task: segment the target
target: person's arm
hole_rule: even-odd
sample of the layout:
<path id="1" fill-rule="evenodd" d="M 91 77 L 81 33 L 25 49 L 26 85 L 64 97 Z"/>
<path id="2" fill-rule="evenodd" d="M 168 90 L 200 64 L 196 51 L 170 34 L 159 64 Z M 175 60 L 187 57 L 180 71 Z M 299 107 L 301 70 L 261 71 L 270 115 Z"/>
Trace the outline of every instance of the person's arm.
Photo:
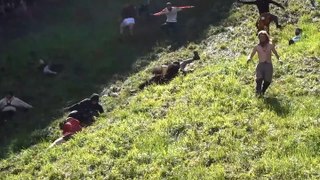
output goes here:
<path id="1" fill-rule="evenodd" d="M 79 103 L 77 103 L 73 105 L 64 109 L 67 111 L 73 111 L 78 109 L 79 107 Z"/>
<path id="2" fill-rule="evenodd" d="M 281 62 L 280 57 L 278 53 L 275 48 L 275 45 L 272 45 L 272 50 L 271 48 L 272 51 L 275 55 L 279 62 L 282 63 L 282 60 Z"/>
<path id="3" fill-rule="evenodd" d="M 270 4 L 271 3 L 283 9 L 285 9 L 284 6 L 283 6 L 280 4 L 272 0 L 270 0 Z"/>
<path id="4" fill-rule="evenodd" d="M 194 6 L 178 6 L 180 7 L 176 7 L 177 11 L 182 11 L 180 10 L 187 9 L 194 8 Z"/>
<path id="5" fill-rule="evenodd" d="M 103 107 L 99 104 L 98 105 L 98 110 L 100 114 L 103 113 L 104 113 Z"/>
<path id="6" fill-rule="evenodd" d="M 4 98 L 0 100 L 0 111 L 5 105 L 5 98 Z"/>
<path id="7" fill-rule="evenodd" d="M 254 1 L 249 1 L 237 0 L 238 3 L 247 4 L 256 4 L 256 0 Z"/>
<path id="8" fill-rule="evenodd" d="M 166 8 L 164 9 L 159 12 L 152 14 L 155 16 L 159 16 L 163 15 L 167 13 L 166 10 Z"/>
<path id="9" fill-rule="evenodd" d="M 248 57 L 247 62 L 251 61 L 255 54 L 256 54 L 257 50 L 257 46 L 255 46 L 251 53 Z"/>
<path id="10" fill-rule="evenodd" d="M 26 109 L 30 109 L 33 108 L 31 105 L 23 101 L 18 98 L 15 98 L 16 104 L 17 107 L 21 107 Z"/>

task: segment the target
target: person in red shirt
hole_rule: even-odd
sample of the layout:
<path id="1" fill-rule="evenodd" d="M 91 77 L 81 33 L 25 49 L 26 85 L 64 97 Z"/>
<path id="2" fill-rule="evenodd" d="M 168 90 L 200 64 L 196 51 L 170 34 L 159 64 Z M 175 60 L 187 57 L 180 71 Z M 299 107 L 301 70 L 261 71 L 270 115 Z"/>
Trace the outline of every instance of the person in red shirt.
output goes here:
<path id="1" fill-rule="evenodd" d="M 59 138 L 52 143 L 49 148 L 54 147 L 52 146 L 58 145 L 64 143 L 70 139 L 71 139 L 73 135 L 81 131 L 82 130 L 82 126 L 80 125 L 80 121 L 74 118 L 70 117 L 66 120 L 66 122 L 61 124 L 61 128 L 63 132 L 62 131 L 63 136 Z"/>

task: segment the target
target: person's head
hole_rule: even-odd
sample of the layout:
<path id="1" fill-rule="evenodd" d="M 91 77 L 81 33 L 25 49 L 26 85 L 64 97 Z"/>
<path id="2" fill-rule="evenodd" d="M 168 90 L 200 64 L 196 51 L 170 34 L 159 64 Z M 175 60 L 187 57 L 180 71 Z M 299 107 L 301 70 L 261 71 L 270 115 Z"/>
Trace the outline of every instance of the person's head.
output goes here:
<path id="1" fill-rule="evenodd" d="M 12 91 L 8 91 L 6 94 L 6 98 L 9 99 L 11 99 L 14 95 Z"/>
<path id="2" fill-rule="evenodd" d="M 171 2 L 167 2 L 166 5 L 167 9 L 170 10 L 172 9 L 172 3 Z"/>
<path id="3" fill-rule="evenodd" d="M 90 96 L 90 101 L 91 99 L 92 104 L 97 104 L 99 101 L 99 95 L 95 93 Z"/>
<path id="4" fill-rule="evenodd" d="M 296 28 L 295 31 L 295 35 L 297 36 L 301 35 L 302 31 L 302 29 L 298 28 Z"/>
<path id="5" fill-rule="evenodd" d="M 193 55 L 193 60 L 199 60 L 200 58 L 200 57 L 197 51 L 194 51 L 193 53 L 194 57 Z"/>
<path id="6" fill-rule="evenodd" d="M 270 38 L 268 33 L 266 33 L 268 32 L 263 30 L 259 32 L 258 35 L 259 40 L 259 44 L 263 45 L 269 43 L 270 42 Z"/>

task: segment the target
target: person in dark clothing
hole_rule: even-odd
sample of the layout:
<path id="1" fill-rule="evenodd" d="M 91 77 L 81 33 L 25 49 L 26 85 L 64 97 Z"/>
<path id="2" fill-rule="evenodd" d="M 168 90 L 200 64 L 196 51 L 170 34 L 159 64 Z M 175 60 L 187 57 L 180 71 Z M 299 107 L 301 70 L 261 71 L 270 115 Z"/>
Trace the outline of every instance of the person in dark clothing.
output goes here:
<path id="1" fill-rule="evenodd" d="M 270 13 L 270 4 L 273 4 L 283 9 L 285 9 L 282 5 L 272 0 L 257 0 L 251 1 L 237 0 L 239 3 L 248 4 L 256 5 L 258 9 L 260 16 L 266 13 L 270 14 L 271 17 L 273 22 L 275 22 L 277 28 L 281 28 L 281 25 L 279 24 L 278 17 Z"/>
<path id="2" fill-rule="evenodd" d="M 157 84 L 163 84 L 168 82 L 177 76 L 179 72 L 180 69 L 184 75 L 185 74 L 187 73 L 186 68 L 186 66 L 196 60 L 198 60 L 201 58 L 200 57 L 197 51 L 194 51 L 193 53 L 193 57 L 186 60 L 180 62 L 176 61 L 168 65 L 164 65 L 160 67 L 154 68 L 152 72 L 154 75 L 153 77 L 140 85 L 139 84 L 139 89 L 144 89 L 145 87 L 154 83 Z"/>
<path id="3" fill-rule="evenodd" d="M 94 116 L 98 116 L 102 113 L 104 113 L 103 107 L 99 104 L 99 96 L 98 94 L 94 94 L 89 98 L 87 98 L 78 103 L 66 108 L 67 111 L 71 111 L 71 113 L 67 116 L 70 117 L 77 119 L 85 126 L 91 125 L 94 121 Z"/>

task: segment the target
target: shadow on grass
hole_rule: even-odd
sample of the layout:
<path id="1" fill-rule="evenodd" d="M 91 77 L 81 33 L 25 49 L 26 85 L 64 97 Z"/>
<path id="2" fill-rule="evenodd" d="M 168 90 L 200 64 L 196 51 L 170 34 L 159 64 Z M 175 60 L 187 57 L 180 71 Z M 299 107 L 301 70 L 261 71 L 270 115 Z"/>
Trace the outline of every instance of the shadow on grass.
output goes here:
<path id="1" fill-rule="evenodd" d="M 134 39 L 129 41 L 119 42 L 118 37 L 118 19 L 123 1 L 106 1 L 102 0 L 92 1 L 81 0 L 77 1 L 62 1 L 58 4 L 48 5 L 40 10 L 39 16 L 45 13 L 40 19 L 39 28 L 33 22 L 32 27 L 26 28 L 26 32 L 18 31 L 19 35 L 11 34 L 15 41 L 21 39 L 19 46 L 21 50 L 17 50 L 15 46 L 2 46 L 0 52 L 6 52 L 8 56 L 12 56 L 9 66 L 4 72 L 0 72 L 1 94 L 8 90 L 13 89 L 18 97 L 33 105 L 36 108 L 25 114 L 21 112 L 12 122 L 8 122 L 6 127 L 0 127 L 0 158 L 4 158 L 10 153 L 15 153 L 48 138 L 49 131 L 43 130 L 49 128 L 50 124 L 64 115 L 61 109 L 88 96 L 93 92 L 100 92 L 112 78 L 114 74 L 120 74 L 126 76 L 132 71 L 132 66 L 138 58 L 152 52 L 153 47 L 159 44 L 166 38 L 160 29 L 160 25 L 165 21 L 165 17 L 153 17 L 147 21 L 138 19 L 136 27 L 136 35 Z M 172 3 L 176 5 L 193 5 L 197 7 L 179 13 L 180 34 L 179 43 L 175 44 L 177 49 L 192 41 L 202 41 L 204 31 L 211 25 L 218 25 L 228 14 L 234 0 L 173 0 Z M 40 55 L 54 59 L 59 59 L 57 63 L 63 63 L 65 67 L 64 72 L 54 78 L 43 77 L 39 72 L 29 71 L 25 56 L 31 51 L 37 51 Z M 164 8 L 165 3 L 161 1 L 152 1 L 151 12 L 157 12 Z M 48 32 L 41 36 L 32 36 L 28 39 L 29 34 Z M 57 29 L 50 29 L 52 24 L 57 26 L 61 24 Z M 81 17 L 74 17 L 73 12 Z M 77 13 L 77 9 L 82 10 Z M 61 21 L 62 17 L 65 22 Z M 25 42 L 23 38 L 27 38 Z"/>
<path id="2" fill-rule="evenodd" d="M 289 106 L 285 105 L 278 98 L 272 97 L 268 97 L 264 99 L 264 102 L 270 110 L 275 112 L 278 116 L 282 117 L 286 117 L 290 112 L 290 110 Z"/>

